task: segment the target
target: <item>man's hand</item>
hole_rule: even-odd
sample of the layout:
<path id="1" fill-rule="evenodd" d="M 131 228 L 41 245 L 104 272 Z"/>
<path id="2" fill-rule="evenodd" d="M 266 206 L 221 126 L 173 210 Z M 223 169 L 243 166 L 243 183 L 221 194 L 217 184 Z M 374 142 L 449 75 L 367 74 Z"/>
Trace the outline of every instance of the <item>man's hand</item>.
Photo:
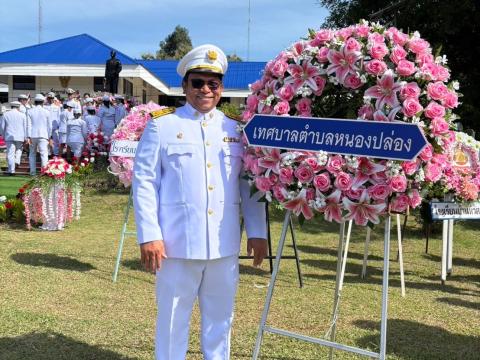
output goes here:
<path id="1" fill-rule="evenodd" d="M 256 267 L 260 266 L 263 260 L 267 255 L 267 241 L 266 239 L 258 238 L 249 238 L 247 242 L 247 256 L 251 256 L 253 250 L 253 255 L 254 257 L 253 262 L 253 266 Z"/>
<path id="2" fill-rule="evenodd" d="M 159 271 L 161 267 L 162 260 L 167 258 L 166 254 L 163 240 L 157 240 L 151 242 L 145 243 L 140 245 L 141 257 L 141 262 L 147 272 L 155 273 L 158 269 Z"/>

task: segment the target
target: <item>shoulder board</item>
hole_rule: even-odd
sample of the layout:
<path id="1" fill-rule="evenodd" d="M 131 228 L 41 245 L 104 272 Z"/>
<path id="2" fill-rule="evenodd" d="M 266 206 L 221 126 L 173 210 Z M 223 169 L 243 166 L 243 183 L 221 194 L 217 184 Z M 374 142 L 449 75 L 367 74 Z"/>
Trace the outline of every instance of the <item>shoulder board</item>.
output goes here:
<path id="1" fill-rule="evenodd" d="M 150 112 L 150 115 L 152 119 L 155 119 L 162 116 L 173 113 L 177 110 L 176 109 L 175 107 L 168 107 L 158 110 L 157 110 Z"/>
<path id="2" fill-rule="evenodd" d="M 237 115 L 229 112 L 224 112 L 224 115 L 230 119 L 241 123 L 245 123 L 244 122 L 241 115 Z"/>

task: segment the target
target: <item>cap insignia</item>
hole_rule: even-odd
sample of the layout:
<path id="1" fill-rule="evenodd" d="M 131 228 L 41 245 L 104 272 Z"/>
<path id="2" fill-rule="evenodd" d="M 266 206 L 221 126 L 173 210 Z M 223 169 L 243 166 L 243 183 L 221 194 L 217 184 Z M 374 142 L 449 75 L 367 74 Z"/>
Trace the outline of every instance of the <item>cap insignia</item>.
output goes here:
<path id="1" fill-rule="evenodd" d="M 218 56 L 217 52 L 213 50 L 209 50 L 207 53 L 207 56 L 210 61 L 214 61 L 217 60 Z"/>

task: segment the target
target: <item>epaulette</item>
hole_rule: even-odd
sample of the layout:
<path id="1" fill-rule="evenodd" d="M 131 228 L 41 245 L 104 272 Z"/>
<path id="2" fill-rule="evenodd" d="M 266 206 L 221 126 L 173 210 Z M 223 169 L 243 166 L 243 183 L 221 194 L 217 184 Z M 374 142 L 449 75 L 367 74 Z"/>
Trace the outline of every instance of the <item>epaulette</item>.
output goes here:
<path id="1" fill-rule="evenodd" d="M 155 119 L 162 116 L 173 113 L 177 110 L 176 109 L 175 107 L 169 107 L 165 108 L 157 110 L 150 112 L 150 115 L 152 119 Z"/>
<path id="2" fill-rule="evenodd" d="M 244 121 L 241 115 L 234 114 L 234 113 L 229 111 L 225 111 L 224 114 L 227 117 L 232 120 L 242 123 L 244 123 Z"/>

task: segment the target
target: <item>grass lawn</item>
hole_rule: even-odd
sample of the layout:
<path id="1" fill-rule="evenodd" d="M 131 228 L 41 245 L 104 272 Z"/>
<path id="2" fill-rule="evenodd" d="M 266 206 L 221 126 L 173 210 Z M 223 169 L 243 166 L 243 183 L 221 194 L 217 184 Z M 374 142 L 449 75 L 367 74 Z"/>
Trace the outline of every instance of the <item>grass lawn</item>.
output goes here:
<path id="1" fill-rule="evenodd" d="M 61 232 L 26 231 L 20 227 L 0 225 L 0 359 L 115 359 L 152 359 L 155 318 L 154 291 L 154 276 L 140 271 L 137 247 L 133 238 L 127 239 L 118 281 L 114 284 L 111 279 L 127 195 L 114 193 L 102 194 L 92 192 L 83 196 L 82 219 Z M 441 235 L 437 234 L 431 239 L 429 255 L 424 253 L 425 244 L 418 224 L 413 219 L 409 222 L 404 245 L 404 253 L 407 291 L 405 299 L 400 296 L 399 266 L 396 260 L 397 242 L 392 240 L 387 351 L 389 359 L 446 359 L 480 359 L 480 222 L 474 221 L 455 224 L 453 273 L 443 287 L 440 282 Z M 299 289 L 294 260 L 284 260 L 281 265 L 268 321 L 268 325 L 320 338 L 327 331 L 333 303 L 338 235 L 338 226 L 317 219 L 300 229 L 296 228 L 305 288 Z M 337 340 L 343 343 L 378 351 L 382 270 L 383 239 L 381 226 L 373 231 L 367 280 L 360 279 L 365 229 L 354 226 L 337 329 Z M 251 260 L 242 260 L 240 281 L 232 341 L 232 359 L 251 359 L 252 352 L 269 281 L 268 261 L 259 269 L 251 268 Z M 329 354 L 326 348 L 267 333 L 262 344 L 261 359 L 327 359 Z M 202 359 L 198 340 L 199 326 L 198 308 L 194 309 L 188 359 Z M 282 221 L 282 214 L 273 214 L 272 237 L 277 243 Z M 362 359 L 363 357 L 336 351 L 336 359 Z M 285 255 L 293 254 L 288 237 Z"/>
<path id="2" fill-rule="evenodd" d="M 32 178 L 25 176 L 0 176 L 0 196 L 13 197 L 17 195 L 19 188 Z"/>

